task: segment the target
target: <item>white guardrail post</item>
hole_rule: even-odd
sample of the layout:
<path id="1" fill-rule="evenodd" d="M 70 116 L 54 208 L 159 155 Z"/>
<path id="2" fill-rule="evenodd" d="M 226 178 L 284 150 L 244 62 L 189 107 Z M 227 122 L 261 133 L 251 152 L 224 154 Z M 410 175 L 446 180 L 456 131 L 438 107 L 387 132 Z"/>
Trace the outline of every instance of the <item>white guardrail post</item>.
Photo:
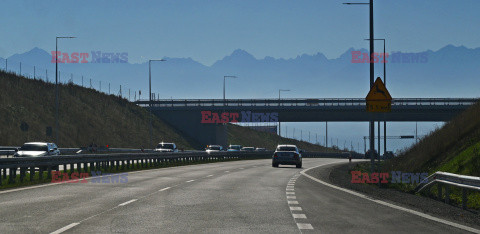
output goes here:
<path id="1" fill-rule="evenodd" d="M 467 208 L 468 191 L 480 191 L 480 177 L 460 175 L 451 173 L 443 172 L 436 172 L 425 179 L 414 189 L 418 193 L 427 188 L 430 188 L 432 185 L 437 184 L 437 195 L 439 200 L 442 200 L 443 196 L 442 191 L 442 187 L 446 188 L 445 189 L 445 202 L 450 204 L 450 186 L 458 187 L 462 189 L 462 208 L 465 209 Z"/>

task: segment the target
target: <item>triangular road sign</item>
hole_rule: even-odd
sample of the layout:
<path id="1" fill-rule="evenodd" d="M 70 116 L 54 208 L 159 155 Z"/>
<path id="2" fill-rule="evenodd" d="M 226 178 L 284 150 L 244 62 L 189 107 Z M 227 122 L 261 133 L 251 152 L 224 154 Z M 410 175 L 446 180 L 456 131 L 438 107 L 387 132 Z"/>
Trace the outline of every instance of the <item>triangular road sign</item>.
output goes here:
<path id="1" fill-rule="evenodd" d="M 375 82 L 373 86 L 371 88 L 367 96 L 366 97 L 366 101 L 390 101 L 393 99 L 392 98 L 385 86 L 380 77 L 378 77 Z"/>

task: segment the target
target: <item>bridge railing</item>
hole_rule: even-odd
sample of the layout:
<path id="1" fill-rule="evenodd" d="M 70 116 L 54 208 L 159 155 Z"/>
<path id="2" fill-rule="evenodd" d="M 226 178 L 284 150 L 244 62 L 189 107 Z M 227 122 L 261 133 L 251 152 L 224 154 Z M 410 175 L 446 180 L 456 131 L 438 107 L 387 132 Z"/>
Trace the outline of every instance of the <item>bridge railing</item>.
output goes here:
<path id="1" fill-rule="evenodd" d="M 437 184 L 437 195 L 439 200 L 442 200 L 443 196 L 442 191 L 442 187 L 446 188 L 445 189 L 445 202 L 449 204 L 450 196 L 450 186 L 458 187 L 462 189 L 462 206 L 465 210 L 467 206 L 467 191 L 469 190 L 480 191 L 480 177 L 468 176 L 444 172 L 436 172 L 425 179 L 416 187 L 415 191 L 420 192 L 425 189 L 429 188 L 435 184 Z"/>
<path id="2" fill-rule="evenodd" d="M 366 106 L 365 98 L 326 98 L 322 99 L 314 98 L 298 98 L 296 99 L 215 99 L 165 99 L 155 100 L 151 102 L 153 107 L 216 107 L 229 106 L 231 107 L 240 106 L 312 106 L 310 107 L 319 106 Z M 398 98 L 392 100 L 392 106 L 415 105 L 439 105 L 443 106 L 448 105 L 466 105 L 464 106 L 472 105 L 480 100 L 475 98 Z M 141 100 L 134 102 L 141 106 L 149 106 L 150 102 L 147 100 Z"/>

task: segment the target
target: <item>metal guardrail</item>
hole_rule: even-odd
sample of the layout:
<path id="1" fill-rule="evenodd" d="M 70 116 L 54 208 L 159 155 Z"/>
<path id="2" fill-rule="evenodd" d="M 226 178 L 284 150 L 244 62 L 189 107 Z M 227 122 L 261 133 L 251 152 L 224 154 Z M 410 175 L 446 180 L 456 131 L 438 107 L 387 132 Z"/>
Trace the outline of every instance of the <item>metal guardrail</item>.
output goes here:
<path id="1" fill-rule="evenodd" d="M 346 152 L 303 152 L 302 155 L 303 158 L 341 158 L 348 159 L 351 155 L 352 157 L 353 158 L 362 158 L 363 156 L 363 154 L 354 153 Z"/>
<path id="2" fill-rule="evenodd" d="M 126 148 L 97 148 L 96 151 L 98 153 L 138 153 L 145 152 L 149 153 L 154 151 L 151 149 L 144 149 L 142 152 L 142 149 Z M 88 147 L 81 147 L 79 148 L 59 148 L 60 152 L 60 154 L 65 155 L 82 154 L 89 153 L 91 152 Z M 14 155 L 15 153 L 15 149 L 19 149 L 21 147 L 0 147 L 0 156 L 7 156 Z"/>
<path id="3" fill-rule="evenodd" d="M 480 191 L 480 177 L 468 176 L 444 172 L 436 172 L 425 179 L 414 189 L 417 193 L 435 184 L 439 185 L 437 187 L 438 190 L 437 195 L 439 200 L 442 200 L 443 196 L 442 191 L 442 186 L 446 187 L 445 188 L 445 202 L 448 203 L 450 202 L 450 191 L 449 187 L 452 186 L 458 187 L 462 189 L 462 208 L 465 209 L 467 208 L 467 194 L 468 190 Z"/>
<path id="4" fill-rule="evenodd" d="M 154 100 L 151 102 L 154 107 L 188 107 L 203 106 L 207 107 L 218 106 L 366 106 L 365 98 L 298 98 L 296 99 L 218 99 L 166 99 Z M 392 100 L 392 106 L 415 105 L 439 105 L 443 106 L 447 105 L 464 106 L 472 105 L 479 101 L 480 99 L 476 98 L 397 98 Z M 139 100 L 133 103 L 142 106 L 148 106 L 150 102 L 147 100 Z"/>
<path id="5" fill-rule="evenodd" d="M 218 152 L 211 153 L 201 152 L 179 153 L 129 153 L 107 154 L 62 155 L 58 156 L 34 157 L 28 158 L 20 157 L 0 159 L 0 168 L 1 172 L 0 179 L 0 185 L 7 176 L 7 168 L 9 171 L 9 178 L 8 183 L 14 183 L 17 176 L 18 169 L 20 169 L 20 182 L 24 181 L 28 170 L 30 173 L 30 180 L 32 182 L 36 173 L 36 168 L 39 168 L 39 179 L 43 180 L 44 171 L 48 171 L 47 175 L 50 180 L 53 171 L 59 171 L 61 165 L 63 165 L 63 171 L 67 171 L 68 168 L 71 171 L 86 172 L 89 170 L 117 170 L 121 167 L 123 169 L 130 169 L 136 166 L 141 168 L 176 163 L 208 162 L 213 161 L 231 159 L 247 159 L 268 158 L 272 157 L 273 152 L 269 151 L 263 152 Z"/>
<path id="6" fill-rule="evenodd" d="M 7 179 L 7 169 L 9 176 L 8 183 L 14 183 L 17 177 L 17 172 L 20 171 L 20 182 L 24 181 L 27 172 L 29 172 L 31 182 L 35 176 L 37 167 L 39 170 L 39 179 L 43 181 L 43 175 L 46 170 L 47 175 L 50 180 L 53 171 L 59 171 L 61 165 L 64 172 L 69 171 L 86 172 L 94 170 L 112 170 L 125 169 L 140 168 L 163 165 L 169 165 L 173 163 L 191 163 L 200 162 L 221 161 L 231 159 L 270 159 L 273 155 L 274 151 L 260 151 L 250 152 L 246 151 L 226 152 L 216 152 L 208 153 L 204 151 L 196 151 L 192 152 L 166 153 L 126 153 L 104 154 L 85 154 L 33 157 L 0 158 L 0 186 L 3 180 Z M 321 157 L 348 158 L 349 153 L 333 153 L 311 152 L 305 152 L 301 154 L 308 158 Z"/>

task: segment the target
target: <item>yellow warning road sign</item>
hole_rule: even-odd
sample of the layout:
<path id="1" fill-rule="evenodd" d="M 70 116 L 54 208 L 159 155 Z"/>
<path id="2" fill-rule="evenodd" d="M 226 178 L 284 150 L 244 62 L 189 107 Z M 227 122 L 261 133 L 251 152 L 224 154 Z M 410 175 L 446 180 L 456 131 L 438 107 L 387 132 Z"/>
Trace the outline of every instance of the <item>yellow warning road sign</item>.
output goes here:
<path id="1" fill-rule="evenodd" d="M 381 79 L 378 77 L 366 97 L 366 108 L 367 112 L 390 112 L 391 110 L 391 104 L 392 98 Z"/>

